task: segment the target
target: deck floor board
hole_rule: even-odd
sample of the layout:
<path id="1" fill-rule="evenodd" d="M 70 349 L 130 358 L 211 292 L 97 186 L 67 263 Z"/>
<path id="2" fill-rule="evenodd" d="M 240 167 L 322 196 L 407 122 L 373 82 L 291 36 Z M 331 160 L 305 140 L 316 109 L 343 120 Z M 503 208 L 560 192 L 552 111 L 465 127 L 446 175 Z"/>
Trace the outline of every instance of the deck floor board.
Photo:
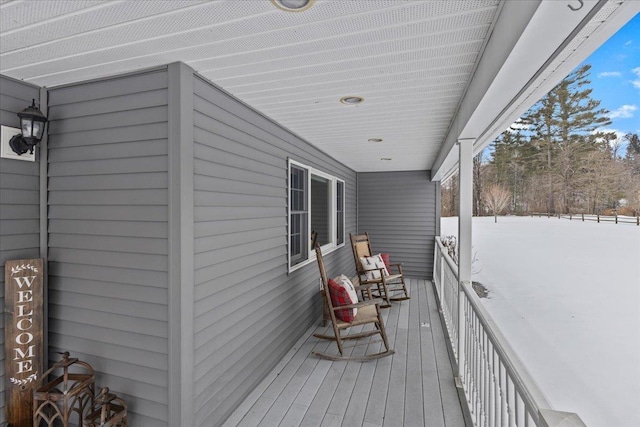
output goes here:
<path id="1" fill-rule="evenodd" d="M 424 417 L 429 421 L 429 425 L 435 427 L 444 427 L 444 416 L 438 371 L 435 352 L 435 346 L 432 329 L 438 324 L 439 320 L 437 308 L 430 306 L 427 301 L 427 294 L 422 292 L 419 296 L 419 304 L 421 347 L 420 353 L 421 357 L 422 380 Z M 435 323 L 431 318 L 431 309 L 435 308 Z"/>
<path id="2" fill-rule="evenodd" d="M 313 337 L 314 332 L 330 333 L 330 327 L 313 326 L 274 370 L 238 408 L 223 426 L 288 426 L 350 426 L 376 427 L 404 425 L 408 426 L 465 427 L 465 420 L 455 384 L 444 332 L 438 311 L 431 282 L 420 279 L 408 279 L 411 299 L 393 303 L 391 308 L 383 310 L 389 342 L 396 351 L 394 355 L 368 362 L 333 362 L 320 359 L 310 353 L 314 350 L 337 354 L 336 344 Z M 382 349 L 378 339 L 367 344 L 348 348 L 345 353 L 355 355 L 370 354 Z"/>
<path id="3" fill-rule="evenodd" d="M 388 390 L 389 390 L 389 381 L 392 364 L 393 356 L 382 358 L 377 360 L 372 386 L 369 392 L 369 397 L 365 414 L 365 422 L 381 427 L 383 423 L 385 413 Z M 399 311 L 399 306 L 396 304 L 385 311 L 385 324 L 388 340 L 391 348 L 395 348 L 396 335 Z"/>
<path id="4" fill-rule="evenodd" d="M 426 425 L 424 420 L 422 371 L 421 356 L 421 328 L 419 307 L 420 301 L 419 295 L 417 292 L 414 297 L 409 302 L 409 325 L 413 325 L 417 324 L 418 328 L 409 328 L 408 339 L 406 373 L 406 380 L 404 414 L 405 425 L 410 425 L 419 426 Z"/>

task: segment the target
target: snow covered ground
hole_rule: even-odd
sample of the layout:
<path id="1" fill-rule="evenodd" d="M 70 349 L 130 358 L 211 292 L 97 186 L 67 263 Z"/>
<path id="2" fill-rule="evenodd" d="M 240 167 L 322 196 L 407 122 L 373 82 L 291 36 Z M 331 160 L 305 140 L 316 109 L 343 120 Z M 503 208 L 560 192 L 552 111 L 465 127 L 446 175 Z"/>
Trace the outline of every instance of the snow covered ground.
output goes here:
<path id="1" fill-rule="evenodd" d="M 474 281 L 479 281 L 489 289 L 489 298 L 482 301 L 555 409 L 579 414 L 588 427 L 640 427 L 640 227 L 631 224 L 597 223 L 555 218 L 499 217 L 496 225 L 492 216 L 473 219 Z M 457 218 L 442 218 L 441 235 L 457 235 Z"/>

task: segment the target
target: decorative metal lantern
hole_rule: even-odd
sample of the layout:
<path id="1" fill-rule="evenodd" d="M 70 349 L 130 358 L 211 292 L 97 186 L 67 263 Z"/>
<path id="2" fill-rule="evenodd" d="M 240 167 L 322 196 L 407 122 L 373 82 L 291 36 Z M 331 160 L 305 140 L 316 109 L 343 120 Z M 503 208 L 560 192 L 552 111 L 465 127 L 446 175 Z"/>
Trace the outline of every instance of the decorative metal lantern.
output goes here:
<path id="1" fill-rule="evenodd" d="M 44 133 L 45 126 L 48 120 L 39 109 L 35 106 L 35 99 L 32 100 L 32 105 L 24 109 L 16 115 L 19 116 L 21 124 L 21 134 L 16 135 L 11 139 L 9 144 L 13 151 L 19 155 L 23 154 L 30 150 L 32 154 L 36 144 L 41 141 Z"/>
<path id="2" fill-rule="evenodd" d="M 33 395 L 34 402 L 33 407 L 33 426 L 40 426 L 42 422 L 49 427 L 58 426 L 69 427 L 71 415 L 75 412 L 78 416 L 76 425 L 82 425 L 85 413 L 94 404 L 95 386 L 95 371 L 88 363 L 80 361 L 76 358 L 70 358 L 69 353 L 65 351 L 62 355 L 62 360 L 53 364 L 51 368 L 44 373 L 41 378 L 44 382 L 55 370 L 62 370 L 61 374 L 50 381 L 34 390 Z"/>
<path id="3" fill-rule="evenodd" d="M 124 400 L 109 392 L 109 388 L 106 387 L 101 389 L 100 393 L 96 397 L 91 410 L 84 420 L 87 427 L 127 427 L 127 406 Z"/>

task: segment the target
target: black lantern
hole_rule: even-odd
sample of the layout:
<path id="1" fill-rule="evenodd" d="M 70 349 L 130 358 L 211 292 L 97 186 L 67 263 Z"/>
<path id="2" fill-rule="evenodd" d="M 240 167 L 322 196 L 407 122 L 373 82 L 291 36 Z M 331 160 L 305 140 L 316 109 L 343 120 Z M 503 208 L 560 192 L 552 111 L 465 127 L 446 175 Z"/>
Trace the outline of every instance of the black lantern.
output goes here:
<path id="1" fill-rule="evenodd" d="M 32 154 L 36 144 L 41 141 L 47 119 L 35 105 L 35 99 L 32 100 L 32 105 L 19 112 L 18 114 L 21 124 L 21 134 L 15 135 L 10 141 L 10 146 L 15 153 L 21 155 L 30 150 Z"/>

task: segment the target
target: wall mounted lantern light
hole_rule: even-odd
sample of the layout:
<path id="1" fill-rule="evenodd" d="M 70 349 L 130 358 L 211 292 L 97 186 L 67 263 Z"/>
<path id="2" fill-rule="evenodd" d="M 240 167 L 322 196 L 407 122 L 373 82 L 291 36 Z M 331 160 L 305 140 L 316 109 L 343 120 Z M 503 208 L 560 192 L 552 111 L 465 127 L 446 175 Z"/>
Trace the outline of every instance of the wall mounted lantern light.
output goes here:
<path id="1" fill-rule="evenodd" d="M 47 122 L 47 117 L 35 106 L 35 99 L 32 99 L 32 105 L 17 113 L 20 119 L 21 125 L 21 134 L 17 134 L 10 140 L 9 144 L 11 148 L 16 154 L 21 155 L 29 151 L 33 153 L 35 147 L 41 140 L 44 133 L 44 129 Z"/>

